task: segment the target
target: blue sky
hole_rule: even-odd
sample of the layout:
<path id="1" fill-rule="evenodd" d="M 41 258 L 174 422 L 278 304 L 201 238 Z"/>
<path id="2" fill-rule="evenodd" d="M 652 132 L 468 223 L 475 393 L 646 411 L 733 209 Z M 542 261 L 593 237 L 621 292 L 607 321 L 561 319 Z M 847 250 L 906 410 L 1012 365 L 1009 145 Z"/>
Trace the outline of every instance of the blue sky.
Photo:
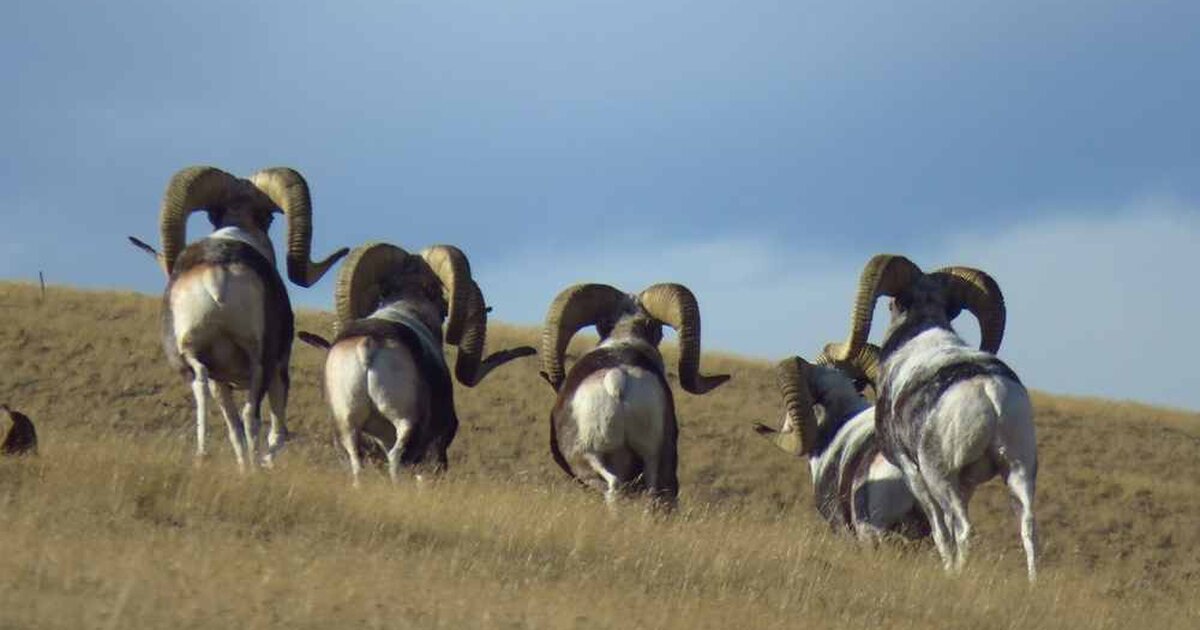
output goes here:
<path id="1" fill-rule="evenodd" d="M 909 2 L 905 3 L 488 1 L 284 3 L 138 1 L 103 3 L 16 0 L 7 4 L 0 30 L 0 279 L 30 279 L 43 269 L 51 282 L 159 293 L 164 281 L 150 261 L 123 241 L 126 233 L 157 241 L 157 207 L 170 174 L 188 164 L 209 163 L 241 175 L 269 165 L 293 165 L 307 176 L 315 199 L 315 253 L 381 239 L 415 249 L 436 242 L 454 242 L 468 252 L 498 320 L 537 324 L 557 290 L 579 280 L 605 281 L 633 292 L 660 279 L 686 282 L 701 297 L 706 347 L 767 358 L 814 353 L 826 340 L 843 337 L 858 271 L 872 253 L 903 252 L 928 269 L 959 263 L 985 268 L 999 280 L 1010 303 L 1010 328 L 1001 353 L 1035 389 L 1200 408 L 1197 330 L 1196 270 L 1200 270 L 1200 73 L 1200 2 Z M 328 307 L 332 281 L 291 293 L 301 306 Z M 969 316 L 959 320 L 965 337 L 978 336 Z M 199 235 L 207 223 L 196 216 L 189 235 Z"/>

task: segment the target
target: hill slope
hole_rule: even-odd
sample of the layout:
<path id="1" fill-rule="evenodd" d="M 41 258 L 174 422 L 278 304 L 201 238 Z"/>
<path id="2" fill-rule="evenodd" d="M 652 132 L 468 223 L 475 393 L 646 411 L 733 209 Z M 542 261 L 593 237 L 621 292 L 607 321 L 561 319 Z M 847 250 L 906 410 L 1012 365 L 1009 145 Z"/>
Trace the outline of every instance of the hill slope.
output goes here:
<path id="1" fill-rule="evenodd" d="M 967 626 L 986 628 L 1161 626 L 1191 627 L 1200 613 L 1194 594 L 1200 581 L 1200 416 L 1128 403 L 1035 395 L 1041 468 L 1037 509 L 1042 533 L 1044 578 L 1032 592 L 1026 587 L 1016 526 L 999 482 L 984 487 L 971 505 L 977 534 L 969 569 L 961 579 L 945 578 L 930 546 L 865 548 L 829 533 L 810 507 L 807 467 L 769 448 L 747 428 L 749 421 L 778 418 L 779 401 L 768 364 L 706 353 L 703 370 L 733 373 L 733 382 L 702 398 L 676 391 L 681 423 L 681 513 L 662 522 L 629 505 L 610 518 L 598 498 L 574 489 L 549 458 L 547 414 L 554 398 L 529 358 L 496 371 L 481 387 L 456 391 L 462 428 L 451 450 L 451 473 L 435 484 L 392 487 L 378 473 L 358 492 L 348 492 L 348 471 L 334 448 L 319 383 L 322 354 L 298 342 L 294 350 L 289 425 L 295 436 L 275 472 L 239 478 L 215 412 L 209 423 L 215 454 L 199 467 L 191 462 L 194 434 L 190 390 L 165 366 L 158 340 L 158 298 L 136 294 L 50 288 L 43 304 L 33 286 L 0 282 L 0 398 L 34 418 L 42 441 L 42 457 L 0 464 L 0 627 L 166 626 L 223 627 L 238 624 L 326 627 L 707 626 L 862 625 L 886 619 L 890 627 Z M 489 348 L 536 342 L 537 331 L 497 325 L 490 329 Z M 304 311 L 297 327 L 327 333 L 331 316 Z"/>

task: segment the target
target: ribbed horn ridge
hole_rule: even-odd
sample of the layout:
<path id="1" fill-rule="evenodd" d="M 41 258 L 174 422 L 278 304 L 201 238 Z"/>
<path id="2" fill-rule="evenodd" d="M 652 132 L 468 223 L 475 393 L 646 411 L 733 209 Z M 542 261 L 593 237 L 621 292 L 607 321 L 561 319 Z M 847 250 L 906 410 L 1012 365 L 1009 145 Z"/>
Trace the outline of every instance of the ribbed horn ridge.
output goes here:
<path id="1" fill-rule="evenodd" d="M 582 283 L 568 287 L 559 293 L 549 307 L 543 328 L 541 356 L 543 365 L 542 375 L 555 390 L 559 389 L 565 377 L 563 355 L 572 338 L 580 329 L 596 323 L 601 315 L 614 313 L 629 299 L 628 295 L 609 285 L 593 283 Z"/>
<path id="2" fill-rule="evenodd" d="M 464 329 L 455 364 L 455 375 L 459 382 L 468 387 L 473 387 L 480 383 L 490 371 L 514 359 L 536 354 L 536 350 L 530 346 L 522 346 L 497 352 L 482 360 L 482 355 L 486 344 L 487 308 L 481 290 L 473 280 L 470 284 L 470 301 L 466 313 Z"/>
<path id="3" fill-rule="evenodd" d="M 947 305 L 952 309 L 948 314 L 952 319 L 965 307 L 978 319 L 981 331 L 980 350 L 994 354 L 999 350 L 1005 329 L 1006 319 L 1006 308 L 1003 295 L 998 284 L 990 275 L 978 269 L 957 266 L 940 269 L 934 274 L 945 279 Z"/>
<path id="4" fill-rule="evenodd" d="M 464 325 L 470 306 L 473 281 L 468 260 L 464 253 L 456 247 L 449 245 L 435 245 L 425 249 L 420 254 L 441 283 L 448 308 L 445 332 L 445 342 L 457 346 L 461 341 Z"/>
<path id="5" fill-rule="evenodd" d="M 837 349 L 841 354 L 832 355 L 835 359 L 850 360 L 852 353 L 858 353 L 868 338 L 876 300 L 880 295 L 895 296 L 901 293 L 923 275 L 919 267 L 903 256 L 884 254 L 880 254 L 873 257 L 867 264 L 862 273 L 852 315 L 852 329 L 848 341 Z"/>
<path id="6" fill-rule="evenodd" d="M 190 213 L 199 209 L 225 205 L 231 199 L 247 188 L 244 181 L 215 167 L 202 165 L 184 168 L 175 173 L 168 184 L 161 206 L 160 217 L 160 230 L 162 246 L 161 260 L 167 275 L 171 275 L 175 261 L 186 245 L 186 222 Z"/>
<path id="7" fill-rule="evenodd" d="M 370 315 L 379 305 L 383 287 L 381 281 L 385 278 L 397 276 L 405 272 L 405 263 L 409 256 L 405 250 L 387 243 L 372 242 L 357 247 L 351 252 L 339 271 L 334 291 L 337 326 L 339 330 L 352 321 Z"/>
<path id="8" fill-rule="evenodd" d="M 874 344 L 866 343 L 859 351 L 854 353 L 846 360 L 836 358 L 847 354 L 843 343 L 828 343 L 813 363 L 819 365 L 827 365 L 835 368 L 845 373 L 853 380 L 865 380 L 873 387 L 878 387 L 880 364 L 880 348 Z"/>
<path id="9" fill-rule="evenodd" d="M 270 199 L 286 216 L 288 224 L 287 272 L 292 282 L 300 286 L 309 287 L 316 283 L 337 261 L 348 254 L 349 248 L 341 248 L 320 262 L 310 261 L 312 230 L 312 204 L 307 183 L 297 170 L 286 167 L 274 167 L 258 171 L 251 176 L 250 181 Z"/>
<path id="10" fill-rule="evenodd" d="M 692 292 L 683 285 L 672 283 L 660 283 L 647 288 L 638 296 L 642 307 L 655 319 L 674 328 L 678 334 L 680 352 L 679 369 L 680 384 L 688 392 L 696 395 L 707 393 L 730 379 L 730 375 L 717 375 L 707 376 L 699 374 L 701 327 L 700 314 L 697 301 Z"/>
<path id="11" fill-rule="evenodd" d="M 761 424 L 755 426 L 756 431 L 784 451 L 796 456 L 809 455 L 816 446 L 817 432 L 817 423 L 813 410 L 813 406 L 808 377 L 810 365 L 800 357 L 791 357 L 778 363 L 775 369 L 778 386 L 784 401 L 785 419 L 783 426 L 778 431 Z"/>

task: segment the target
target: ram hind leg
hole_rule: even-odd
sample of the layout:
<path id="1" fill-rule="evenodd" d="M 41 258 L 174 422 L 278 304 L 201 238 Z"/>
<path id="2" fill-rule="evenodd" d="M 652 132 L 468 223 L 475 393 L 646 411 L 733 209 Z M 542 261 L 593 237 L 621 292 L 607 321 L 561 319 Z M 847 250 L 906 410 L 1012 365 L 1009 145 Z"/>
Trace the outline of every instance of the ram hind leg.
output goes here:
<path id="1" fill-rule="evenodd" d="M 267 393 L 271 416 L 271 426 L 267 441 L 267 450 L 264 456 L 264 466 L 271 467 L 275 458 L 282 449 L 288 437 L 288 431 L 286 423 L 286 411 L 289 387 L 288 376 L 285 368 L 280 368 L 271 380 Z"/>
<path id="2" fill-rule="evenodd" d="M 362 469 L 362 443 L 364 436 L 362 430 L 371 413 L 369 405 L 364 396 L 357 396 L 353 389 L 330 388 L 327 392 L 330 399 L 330 405 L 338 441 L 346 452 L 349 459 L 353 486 L 359 488 Z"/>
<path id="3" fill-rule="evenodd" d="M 339 441 L 346 452 L 349 458 L 352 477 L 352 483 L 355 488 L 360 487 L 361 481 L 362 463 L 360 451 L 360 442 L 362 438 L 361 432 L 357 427 L 349 426 L 339 429 Z"/>
<path id="4" fill-rule="evenodd" d="M 246 470 L 245 439 L 243 421 L 237 410 L 237 406 L 234 400 L 232 390 L 228 384 L 211 381 L 210 386 L 213 396 L 217 400 L 226 423 L 229 439 L 236 458 L 239 470 L 243 472 Z"/>
<path id="5" fill-rule="evenodd" d="M 950 568 L 956 572 L 960 572 L 965 564 L 969 550 L 971 527 L 968 517 L 966 496 L 954 479 L 957 476 L 934 473 L 925 475 L 926 486 L 941 510 L 946 530 L 953 543 L 953 559 Z"/>
<path id="6" fill-rule="evenodd" d="M 352 479 L 352 485 L 356 488 L 360 487 L 364 453 L 364 440 L 377 443 L 376 439 L 371 435 L 364 433 L 363 428 L 367 423 L 372 413 L 366 401 L 361 399 L 352 400 L 332 399 L 331 404 L 337 440 L 345 451 L 348 457 Z"/>
<path id="7" fill-rule="evenodd" d="M 410 419 L 402 417 L 391 417 L 384 414 L 392 423 L 395 428 L 396 438 L 394 443 L 386 452 L 389 476 L 393 483 L 399 483 L 399 470 L 407 448 L 409 447 L 413 431 L 413 423 Z"/>
<path id="8" fill-rule="evenodd" d="M 641 456 L 643 463 L 643 473 L 646 490 L 649 495 L 652 509 L 672 512 L 677 506 L 678 489 L 677 466 L 677 454 L 674 448 L 666 447 L 655 453 L 648 453 Z"/>
<path id="9" fill-rule="evenodd" d="M 186 360 L 189 364 L 193 372 L 193 377 L 191 385 L 196 409 L 196 434 L 197 440 L 195 456 L 198 461 L 207 455 L 206 433 L 207 409 L 207 390 L 210 382 L 207 369 L 202 363 L 189 356 Z"/>
<path id="10" fill-rule="evenodd" d="M 254 363 L 250 368 L 250 375 L 242 417 L 246 435 L 247 460 L 251 468 L 258 464 L 257 456 L 261 429 L 261 412 L 262 402 L 266 393 L 266 386 L 262 366 Z"/>
<path id="11" fill-rule="evenodd" d="M 1036 567 L 1037 529 L 1033 509 L 1036 480 L 1036 475 L 1023 466 L 1012 466 L 1005 478 L 1006 483 L 1015 500 L 1020 524 L 1020 533 L 1026 557 L 1028 578 L 1032 582 L 1036 580 Z"/>
<path id="12" fill-rule="evenodd" d="M 411 461 L 422 456 L 421 453 L 408 453 L 417 421 L 421 414 L 421 407 L 417 392 L 412 384 L 387 371 L 371 369 L 367 375 L 367 391 L 374 408 L 395 428 L 396 438 L 387 453 L 389 475 L 393 482 L 399 482 L 399 471 L 402 461 Z"/>
<path id="13" fill-rule="evenodd" d="M 955 555 L 952 538 L 946 524 L 946 517 L 940 505 L 935 499 L 915 463 L 905 455 L 899 455 L 897 463 L 903 472 L 908 486 L 921 508 L 925 513 L 930 525 L 932 537 L 942 559 L 944 567 L 948 570 L 952 569 Z"/>
<path id="14" fill-rule="evenodd" d="M 619 500 L 624 495 L 625 485 L 622 481 L 618 465 L 614 466 L 614 456 L 605 456 L 592 452 L 584 452 L 583 457 L 589 466 L 603 481 L 604 485 L 605 501 L 609 508 L 614 511 Z"/>

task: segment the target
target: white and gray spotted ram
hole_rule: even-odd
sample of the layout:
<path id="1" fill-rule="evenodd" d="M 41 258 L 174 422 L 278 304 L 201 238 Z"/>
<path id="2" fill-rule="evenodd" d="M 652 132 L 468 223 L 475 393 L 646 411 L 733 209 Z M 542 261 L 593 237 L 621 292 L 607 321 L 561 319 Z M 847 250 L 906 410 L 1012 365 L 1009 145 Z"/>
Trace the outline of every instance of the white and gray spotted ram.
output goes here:
<path id="1" fill-rule="evenodd" d="M 798 357 L 787 358 L 776 366 L 776 375 L 785 406 L 781 428 L 777 430 L 758 423 L 754 429 L 789 455 L 808 458 L 816 510 L 836 531 L 849 531 L 861 540 L 876 540 L 891 534 L 916 539 L 930 535 L 928 522 L 906 484 L 902 471 L 883 456 L 875 428 L 875 409 L 861 393 L 856 383 L 873 382 L 878 367 L 876 354 L 864 353 L 857 364 L 838 364 L 822 353 L 813 365 Z"/>
<path id="2" fill-rule="evenodd" d="M 268 233 L 274 212 L 282 212 L 288 220 L 287 268 L 289 277 L 297 286 L 310 287 L 349 250 L 344 248 L 317 264 L 310 260 L 312 202 L 303 176 L 289 168 L 270 168 L 255 173 L 248 181 L 212 167 L 197 166 L 180 170 L 172 178 L 165 193 L 160 218 L 162 253 L 131 237 L 133 243 L 156 256 L 168 279 L 162 307 L 162 342 L 169 362 L 191 384 L 196 406 L 197 457 L 206 455 L 207 396 L 211 391 L 225 418 L 230 440 L 240 469 L 256 465 L 261 418 L 260 407 L 265 395 L 269 401 L 272 423 L 262 464 L 269 466 L 285 440 L 290 355 L 295 321 L 286 288 L 276 268 L 274 252 Z M 187 216 L 203 208 L 215 230 L 207 237 L 185 246 Z M 239 415 L 232 393 L 234 388 L 246 390 L 246 404 Z"/>
<path id="3" fill-rule="evenodd" d="M 1027 391 L 1015 373 L 994 355 L 1001 343 L 1006 317 L 1003 297 L 997 283 L 985 273 L 968 267 L 951 267 L 927 274 L 903 256 L 876 255 L 864 269 L 853 313 L 851 336 L 846 344 L 833 344 L 825 351 L 837 360 L 852 360 L 865 350 L 876 298 L 890 295 L 891 321 L 883 339 L 875 422 L 883 453 L 899 467 L 930 522 L 935 543 L 947 569 L 960 570 L 966 560 L 971 530 L 966 508 L 976 486 L 998 475 L 1003 478 L 1018 506 L 1020 530 L 1030 580 L 1036 577 L 1036 527 L 1033 510 L 1037 470 L 1037 454 L 1032 405 Z M 949 324 L 965 307 L 980 321 L 981 342 L 979 351 L 968 346 Z"/>
<path id="4" fill-rule="evenodd" d="M 680 353 L 678 370 L 681 387 L 693 394 L 705 394 L 730 379 L 728 375 L 700 376 L 700 315 L 695 296 L 683 285 L 662 283 L 634 295 L 603 284 L 577 284 L 560 292 L 549 308 L 543 333 L 542 375 L 558 394 L 551 415 L 551 449 L 554 459 L 565 472 L 586 485 L 603 490 L 610 505 L 623 493 L 646 492 L 658 506 L 673 507 L 678 495 L 677 464 L 678 425 L 673 398 L 659 349 L 664 323 L 678 331 Z M 601 337 L 600 344 L 580 358 L 566 373 L 562 357 L 576 331 L 594 324 Z"/>
<path id="5" fill-rule="evenodd" d="M 459 346 L 454 373 L 461 383 L 472 388 L 494 369 L 514 359 L 537 353 L 529 345 L 502 351 L 483 359 L 488 311 L 481 290 L 472 278 L 467 258 L 458 248 L 446 245 L 433 246 L 414 256 L 391 244 L 373 243 L 356 248 L 341 269 L 335 291 L 337 333 L 332 343 L 306 332 L 300 337 L 310 344 L 328 349 L 325 365 L 325 388 L 339 441 L 349 456 L 354 483 L 358 484 L 365 452 L 384 451 L 392 481 L 397 481 L 400 467 L 418 464 L 432 453 L 437 472 L 446 469 L 448 448 L 458 429 L 451 381 L 443 350 L 443 320 L 445 324 L 444 342 Z"/>

